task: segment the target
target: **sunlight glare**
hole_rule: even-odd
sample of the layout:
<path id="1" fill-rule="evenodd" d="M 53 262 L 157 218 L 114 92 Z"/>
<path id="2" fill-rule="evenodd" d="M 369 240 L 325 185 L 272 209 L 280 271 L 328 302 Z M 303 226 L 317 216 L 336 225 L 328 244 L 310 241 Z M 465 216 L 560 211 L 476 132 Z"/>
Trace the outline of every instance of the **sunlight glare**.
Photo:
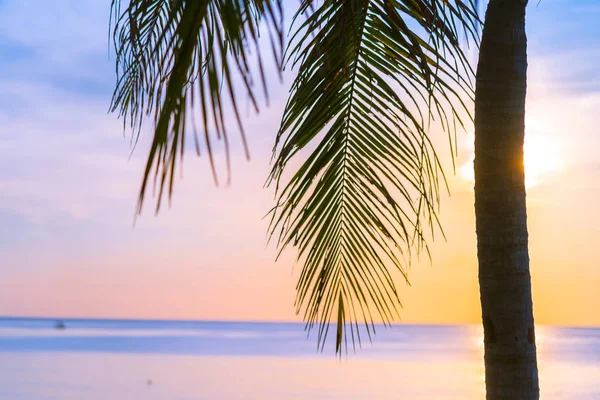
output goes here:
<path id="1" fill-rule="evenodd" d="M 547 179 L 550 175 L 559 171 L 561 166 L 559 144 L 550 136 L 537 135 L 526 135 L 524 149 L 525 179 L 526 187 L 529 188 L 537 185 Z"/>
<path id="2" fill-rule="evenodd" d="M 526 134 L 524 149 L 525 183 L 527 188 L 531 188 L 538 185 L 560 170 L 562 166 L 560 146 L 554 136 L 547 135 L 536 133 Z M 469 182 L 474 182 L 474 172 L 473 168 L 474 154 L 471 145 L 471 155 L 469 159 L 459 167 L 458 175 Z"/>

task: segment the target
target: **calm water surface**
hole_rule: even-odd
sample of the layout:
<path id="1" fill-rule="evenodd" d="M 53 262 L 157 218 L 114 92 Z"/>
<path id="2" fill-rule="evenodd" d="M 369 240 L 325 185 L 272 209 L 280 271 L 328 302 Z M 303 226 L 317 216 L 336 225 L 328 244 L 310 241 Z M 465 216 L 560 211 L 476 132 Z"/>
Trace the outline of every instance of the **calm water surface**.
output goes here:
<path id="1" fill-rule="evenodd" d="M 307 340 L 302 324 L 215 322 L 132 321 L 96 320 L 64 320 L 66 330 L 56 330 L 52 319 L 0 319 L 0 399 L 84 399 L 150 399 L 209 400 L 368 399 L 483 399 L 484 395 L 481 328 L 469 326 L 421 326 L 399 325 L 389 329 L 379 329 L 372 345 L 368 343 L 355 353 L 337 362 L 330 347 L 322 354 L 317 352 L 314 337 Z M 539 327 L 538 342 L 542 399 L 600 399 L 600 329 Z"/>

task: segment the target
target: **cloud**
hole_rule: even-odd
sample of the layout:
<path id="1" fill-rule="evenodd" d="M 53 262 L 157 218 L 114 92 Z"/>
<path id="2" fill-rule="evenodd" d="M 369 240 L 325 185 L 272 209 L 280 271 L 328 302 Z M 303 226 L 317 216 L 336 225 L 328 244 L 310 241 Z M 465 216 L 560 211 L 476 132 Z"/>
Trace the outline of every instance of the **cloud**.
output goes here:
<path id="1" fill-rule="evenodd" d="M 81 96 L 110 96 L 114 77 L 114 67 L 109 55 L 108 27 L 110 2 L 100 1 L 88 1 L 82 2 L 66 0 L 47 1 L 22 0 L 6 0 L 0 3 L 0 45 L 2 56 L 0 71 L 2 83 L 27 86 L 36 84 L 51 85 L 55 88 Z M 0 107 L 7 108 L 6 101 L 0 101 Z M 105 110 L 109 107 L 106 103 Z"/>
<path id="2" fill-rule="evenodd" d="M 143 247 L 158 241 L 176 246 L 188 246 L 199 238 L 204 240 L 194 248 L 217 247 L 226 238 L 255 244 L 257 249 L 263 249 L 265 227 L 261 219 L 272 204 L 271 193 L 262 189 L 268 170 L 268 158 L 285 99 L 285 90 L 275 90 L 272 97 L 274 103 L 257 118 L 248 113 L 245 126 L 254 162 L 248 163 L 241 154 L 241 142 L 233 122 L 231 128 L 233 184 L 231 188 L 214 188 L 207 158 L 196 159 L 191 145 L 184 169 L 185 179 L 176 181 L 174 208 L 169 210 L 166 201 L 159 217 L 153 217 L 155 201 L 149 193 L 143 213 L 134 231 L 132 226 L 137 195 L 150 139 L 148 124 L 132 157 L 129 137 L 123 137 L 122 121 L 107 113 L 114 83 L 114 61 L 107 57 L 108 5 L 105 1 L 87 2 L 62 1 L 40 2 L 8 0 L 0 3 L 0 52 L 3 56 L 0 68 L 0 169 L 0 217 L 4 227 L 2 257 L 8 257 L 7 246 L 14 251 L 34 248 L 69 253 L 76 247 L 90 247 L 94 242 L 99 250 L 103 241 L 109 241 L 114 248 L 135 244 Z M 208 227 L 212 231 L 208 237 L 202 234 Z M 186 231 L 184 238 L 176 233 Z"/>

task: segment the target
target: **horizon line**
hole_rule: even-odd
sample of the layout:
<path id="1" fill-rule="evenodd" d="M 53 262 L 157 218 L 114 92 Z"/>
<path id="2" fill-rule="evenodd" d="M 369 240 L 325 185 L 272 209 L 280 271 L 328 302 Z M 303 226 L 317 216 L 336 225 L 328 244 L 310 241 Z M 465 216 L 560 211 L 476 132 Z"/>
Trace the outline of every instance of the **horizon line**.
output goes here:
<path id="1" fill-rule="evenodd" d="M 284 324 L 307 325 L 303 321 L 269 320 L 231 319 L 191 319 L 151 318 L 121 317 L 122 318 L 112 317 L 70 317 L 48 316 L 28 316 L 0 315 L 0 321 L 5 320 L 51 320 L 55 321 L 59 320 L 66 321 L 102 321 L 125 322 L 170 322 L 174 323 L 178 322 L 187 323 L 201 322 L 210 323 L 244 323 L 267 324 Z M 465 323 L 445 323 L 423 322 L 406 322 L 398 321 L 387 325 L 392 326 L 406 325 L 419 326 L 445 326 L 449 327 L 454 326 L 481 326 L 479 322 Z M 600 325 L 567 325 L 545 324 L 534 324 L 540 327 L 573 328 L 590 329 L 600 329 Z M 375 325 L 386 326 L 381 322 L 376 322 Z"/>

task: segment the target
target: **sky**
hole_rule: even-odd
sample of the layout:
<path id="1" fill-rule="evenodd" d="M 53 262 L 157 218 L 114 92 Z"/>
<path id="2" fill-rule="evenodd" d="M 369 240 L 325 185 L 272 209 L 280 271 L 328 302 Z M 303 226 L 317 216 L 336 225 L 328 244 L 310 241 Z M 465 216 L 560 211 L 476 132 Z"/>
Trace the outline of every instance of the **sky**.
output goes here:
<path id="1" fill-rule="evenodd" d="M 271 85 L 271 106 L 256 116 L 248 112 L 245 119 L 252 161 L 244 159 L 240 140 L 233 140 L 232 184 L 214 187 L 207 158 L 186 157 L 181 180 L 177 181 L 172 206 L 155 215 L 151 202 L 133 225 L 137 195 L 149 143 L 147 128 L 134 152 L 120 120 L 107 112 L 115 83 L 114 60 L 108 41 L 109 1 L 41 0 L 0 0 L 0 316 L 38 316 L 67 317 L 300 321 L 293 304 L 299 268 L 291 251 L 275 262 L 276 248 L 265 240 L 268 221 L 263 217 L 273 204 L 273 190 L 264 188 L 274 137 L 293 75 Z M 535 318 L 538 324 L 600 326 L 600 230 L 598 205 L 600 201 L 600 73 L 597 68 L 600 57 L 600 7 L 595 0 L 547 0 L 530 2 L 528 12 L 529 62 L 526 155 L 530 249 Z M 401 286 L 401 322 L 451 324 L 480 322 L 472 178 L 473 142 L 472 126 L 459 134 L 458 168 L 453 176 L 448 156 L 444 158 L 452 195 L 442 200 L 441 219 L 448 238 L 432 244 L 432 259 L 413 263 L 409 272 L 412 287 Z"/>

